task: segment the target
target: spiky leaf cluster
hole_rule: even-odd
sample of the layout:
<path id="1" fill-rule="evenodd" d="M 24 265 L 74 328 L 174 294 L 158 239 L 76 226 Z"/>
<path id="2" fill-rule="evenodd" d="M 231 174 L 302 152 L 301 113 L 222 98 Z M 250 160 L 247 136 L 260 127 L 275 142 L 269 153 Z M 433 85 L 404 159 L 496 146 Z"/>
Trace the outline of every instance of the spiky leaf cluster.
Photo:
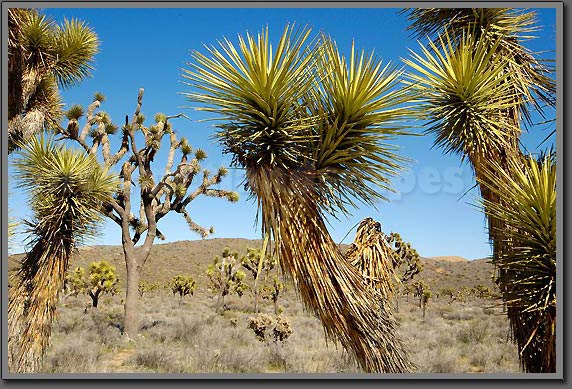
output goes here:
<path id="1" fill-rule="evenodd" d="M 241 297 L 249 287 L 245 282 L 246 274 L 241 270 L 237 252 L 231 252 L 229 248 L 225 248 L 222 254 L 222 258 L 218 256 L 215 257 L 212 264 L 207 268 L 206 273 L 209 278 L 214 293 L 225 296 L 234 292 Z"/>
<path id="2" fill-rule="evenodd" d="M 483 204 L 487 213 L 502 221 L 505 226 L 500 236 L 506 241 L 508 249 L 500 256 L 492 259 L 499 272 L 499 286 L 504 300 L 508 307 L 508 313 L 521 355 L 523 366 L 530 371 L 550 371 L 555 368 L 556 273 L 556 161 L 546 154 L 539 160 L 531 156 L 525 157 L 520 161 L 515 161 L 506 169 L 493 162 L 485 177 L 501 177 L 502 190 L 494 189 L 495 193 L 501 198 L 501 202 L 493 204 L 484 200 Z"/>
<path id="3" fill-rule="evenodd" d="M 181 275 L 175 275 L 170 283 L 170 287 L 174 295 L 175 294 L 179 294 L 181 298 L 188 295 L 193 295 L 196 288 L 197 287 L 196 282 L 193 277 L 189 276 Z"/>
<path id="4" fill-rule="evenodd" d="M 90 263 L 86 283 L 88 290 L 88 294 L 93 297 L 94 296 L 98 297 L 104 294 L 114 294 L 118 292 L 116 287 L 119 280 L 116 274 L 116 268 L 107 261 L 97 261 Z"/>
<path id="5" fill-rule="evenodd" d="M 241 258 L 241 265 L 251 273 L 254 279 L 255 279 L 259 276 L 258 272 L 259 268 L 267 273 L 275 267 L 276 263 L 276 259 L 274 256 L 267 254 L 263 256 L 261 248 L 252 248 L 248 247 L 246 255 Z"/>
<path id="6" fill-rule="evenodd" d="M 24 141 L 46 128 L 57 130 L 59 126 L 59 119 L 63 115 L 59 87 L 69 87 L 90 76 L 93 69 L 93 59 L 98 50 L 99 42 L 97 35 L 86 23 L 75 19 L 64 19 L 63 23 L 59 24 L 37 10 L 24 8 L 9 8 L 8 13 L 8 54 L 9 73 L 8 98 L 9 116 L 8 114 L 9 151 L 15 149 L 18 141 Z"/>

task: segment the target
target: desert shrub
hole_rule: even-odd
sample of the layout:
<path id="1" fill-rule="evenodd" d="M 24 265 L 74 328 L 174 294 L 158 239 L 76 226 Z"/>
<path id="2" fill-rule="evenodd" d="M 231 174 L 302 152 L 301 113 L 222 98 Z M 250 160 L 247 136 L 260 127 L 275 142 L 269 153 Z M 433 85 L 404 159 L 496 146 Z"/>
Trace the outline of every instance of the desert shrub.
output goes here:
<path id="1" fill-rule="evenodd" d="M 275 319 L 271 316 L 266 314 L 259 314 L 256 316 L 250 317 L 248 321 L 248 328 L 252 329 L 258 340 L 262 342 L 267 342 L 272 339 L 275 342 L 281 342 L 288 338 L 293 332 L 290 321 L 286 318 L 279 315 Z"/>
<path id="2" fill-rule="evenodd" d="M 263 342 L 267 340 L 268 331 L 269 327 L 273 324 L 273 320 L 271 316 L 266 314 L 260 314 L 249 318 L 248 324 L 248 328 L 252 329 L 255 335 L 259 341 Z"/>
<path id="3" fill-rule="evenodd" d="M 138 365 L 154 371 L 165 371 L 170 372 L 173 367 L 173 359 L 171 354 L 167 352 L 163 349 L 147 349 L 138 351 L 133 361 Z"/>
<path id="4" fill-rule="evenodd" d="M 489 337 L 490 333 L 489 328 L 489 324 L 487 320 L 473 320 L 465 324 L 465 326 L 460 329 L 457 335 L 457 340 L 462 343 L 468 344 L 475 343 L 480 343 Z"/>
<path id="5" fill-rule="evenodd" d="M 78 337 L 67 337 L 49 350 L 43 363 L 42 371 L 52 373 L 83 373 L 96 372 L 100 367 L 100 359 L 102 351 L 99 347 L 93 344 L 87 339 Z"/>

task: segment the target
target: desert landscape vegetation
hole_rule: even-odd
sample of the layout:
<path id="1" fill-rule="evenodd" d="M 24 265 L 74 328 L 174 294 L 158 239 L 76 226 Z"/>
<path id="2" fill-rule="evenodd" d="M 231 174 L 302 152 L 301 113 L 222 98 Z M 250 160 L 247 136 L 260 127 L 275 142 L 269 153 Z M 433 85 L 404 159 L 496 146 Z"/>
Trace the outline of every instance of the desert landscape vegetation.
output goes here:
<path id="1" fill-rule="evenodd" d="M 154 284 L 159 287 L 142 295 L 142 331 L 135 341 L 129 341 L 122 333 L 122 324 L 125 272 L 121 246 L 90 246 L 80 248 L 69 268 L 87 268 L 93 262 L 104 260 L 116 268 L 118 281 L 116 295 L 105 294 L 97 308 L 92 308 L 92 300 L 86 292 L 64 297 L 54 327 L 52 343 L 47 351 L 43 372 L 62 373 L 119 373 L 132 372 L 185 373 L 357 373 L 361 370 L 342 348 L 326 342 L 320 321 L 304 308 L 291 282 L 284 280 L 285 286 L 278 299 L 279 314 L 289 322 L 292 334 L 283 341 L 260 341 L 249 325 L 249 320 L 256 317 L 253 292 L 249 288 L 242 297 L 230 293 L 225 311 L 216 313 L 216 298 L 207 275 L 207 268 L 225 246 L 245 257 L 248 248 L 262 247 L 262 240 L 216 238 L 199 241 L 183 241 L 155 245 L 142 279 L 148 285 Z M 424 319 L 418 298 L 412 293 L 399 295 L 398 317 L 401 334 L 417 368 L 416 372 L 447 373 L 516 373 L 520 371 L 516 348 L 511 339 L 509 326 L 496 285 L 492 281 L 494 267 L 485 259 L 469 260 L 453 257 L 421 258 L 423 269 L 414 279 L 424 281 L 432 292 Z M 190 275 L 197 283 L 193 295 L 184 296 L 182 305 L 179 296 L 172 292 L 169 284 L 175 275 Z M 271 299 L 263 299 L 260 312 L 275 320 L 274 306 Z M 273 275 L 283 278 L 278 268 L 271 269 L 263 285 L 271 284 Z M 11 268 L 15 269 L 21 255 L 11 256 Z M 475 292 L 479 285 L 492 293 L 481 295 Z M 251 289 L 254 281 L 249 275 L 245 281 Z"/>
<path id="2" fill-rule="evenodd" d="M 10 8 L 8 14 L 8 146 L 11 176 L 19 195 L 26 195 L 27 218 L 9 221 L 8 235 L 13 241 L 16 227 L 22 227 L 26 252 L 10 256 L 8 278 L 8 365 L 12 373 L 68 372 L 243 373 L 323 372 L 402 373 L 424 372 L 447 373 L 556 372 L 556 155 L 554 147 L 555 71 L 550 62 L 524 45 L 538 28 L 535 10 L 503 8 L 429 8 L 394 10 L 407 23 L 404 28 L 419 39 L 399 66 L 386 62 L 354 41 L 345 51 L 329 33 L 291 22 L 209 42 L 191 52 L 190 59 L 180 71 L 181 97 L 214 125 L 210 137 L 229 162 L 210 170 L 210 154 L 179 128 L 190 119 L 184 106 L 179 113 L 154 112 L 143 87 L 133 92 L 133 110 L 113 119 L 107 109 L 119 103 L 94 90 L 88 103 L 63 102 L 61 92 L 90 78 L 101 46 L 99 35 L 87 22 L 75 18 L 56 21 L 37 9 Z M 423 135 L 432 138 L 434 148 L 469 165 L 478 197 L 475 204 L 485 222 L 491 257 L 467 260 L 442 247 L 443 257 L 422 258 L 405 231 L 385 231 L 375 212 L 411 160 L 400 154 L 398 139 Z M 214 226 L 202 226 L 195 217 L 197 201 L 241 205 L 244 200 L 228 183 L 229 168 L 239 175 L 252 213 L 240 217 L 256 219 L 258 241 L 238 238 L 208 239 L 225 220 L 208 220 Z M 351 245 L 336 242 L 329 221 L 350 216 L 356 208 L 373 212 L 350 228 L 356 234 Z M 551 132 L 531 151 L 522 145 L 522 135 L 539 121 Z M 204 239 L 166 242 L 165 225 L 176 220 L 191 236 Z M 114 227 L 121 245 L 85 245 L 98 240 L 104 220 Z M 410 215 L 410 224 L 431 222 Z"/>

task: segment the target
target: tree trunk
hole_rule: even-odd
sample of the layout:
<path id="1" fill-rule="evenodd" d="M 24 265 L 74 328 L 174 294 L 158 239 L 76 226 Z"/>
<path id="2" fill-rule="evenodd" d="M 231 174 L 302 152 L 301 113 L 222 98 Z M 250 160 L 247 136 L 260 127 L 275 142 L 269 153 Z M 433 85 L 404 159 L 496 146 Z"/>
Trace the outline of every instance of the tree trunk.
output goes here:
<path id="1" fill-rule="evenodd" d="M 426 311 L 426 304 L 423 304 L 423 319 L 425 319 Z"/>
<path id="2" fill-rule="evenodd" d="M 258 282 L 258 277 L 259 279 L 258 275 L 255 279 L 253 288 L 254 292 L 254 311 L 255 313 L 259 313 L 259 301 Z"/>
<path id="3" fill-rule="evenodd" d="M 254 282 L 255 304 L 255 313 L 259 313 L 259 281 L 260 275 L 262 271 L 263 264 L 266 254 L 266 250 L 269 238 L 269 234 L 265 234 L 265 239 L 264 237 L 263 245 L 261 251 L 261 256 L 257 267 L 257 271 L 256 276 Z"/>
<path id="4" fill-rule="evenodd" d="M 278 305 L 277 301 L 279 300 L 275 299 L 274 300 L 274 311 L 275 315 L 278 315 Z"/>
<path id="5" fill-rule="evenodd" d="M 99 294 L 96 292 L 95 294 L 91 292 L 89 294 L 92 299 L 92 306 L 95 308 L 99 307 L 98 306 Z"/>
<path id="6" fill-rule="evenodd" d="M 127 285 L 125 303 L 124 330 L 127 335 L 132 338 L 139 333 L 140 325 L 140 317 L 138 285 L 140 280 L 140 270 L 133 250 L 125 250 L 127 278 Z"/>

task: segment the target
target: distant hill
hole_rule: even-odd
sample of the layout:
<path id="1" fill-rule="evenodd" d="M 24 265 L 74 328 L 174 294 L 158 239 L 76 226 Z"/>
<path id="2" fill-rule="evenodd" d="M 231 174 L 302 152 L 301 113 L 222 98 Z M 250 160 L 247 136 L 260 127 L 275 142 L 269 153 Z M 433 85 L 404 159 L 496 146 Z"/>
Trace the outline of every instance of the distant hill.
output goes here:
<path id="1" fill-rule="evenodd" d="M 261 247 L 263 241 L 238 238 L 216 238 L 211 239 L 188 241 L 180 241 L 154 245 L 147 263 L 145 265 L 142 279 L 147 281 L 164 283 L 168 281 L 176 274 L 190 274 L 201 284 L 207 284 L 205 271 L 215 255 L 220 255 L 226 246 L 240 253 L 246 253 L 246 247 Z M 493 266 L 484 259 L 470 261 L 458 256 L 438 256 L 440 257 L 422 258 L 424 269 L 416 278 L 424 280 L 435 290 L 444 287 L 452 287 L 457 289 L 463 286 L 471 287 L 480 284 L 492 287 Z M 92 261 L 101 260 L 107 260 L 116 266 L 121 281 L 125 279 L 125 266 L 123 258 L 123 251 L 121 246 L 104 246 L 86 246 L 79 249 L 72 259 L 69 267 L 84 266 Z M 17 254 L 9 257 L 9 268 L 14 269 L 16 265 L 16 260 L 22 258 L 23 254 Z M 348 245 L 341 245 L 342 252 L 346 249 Z"/>

